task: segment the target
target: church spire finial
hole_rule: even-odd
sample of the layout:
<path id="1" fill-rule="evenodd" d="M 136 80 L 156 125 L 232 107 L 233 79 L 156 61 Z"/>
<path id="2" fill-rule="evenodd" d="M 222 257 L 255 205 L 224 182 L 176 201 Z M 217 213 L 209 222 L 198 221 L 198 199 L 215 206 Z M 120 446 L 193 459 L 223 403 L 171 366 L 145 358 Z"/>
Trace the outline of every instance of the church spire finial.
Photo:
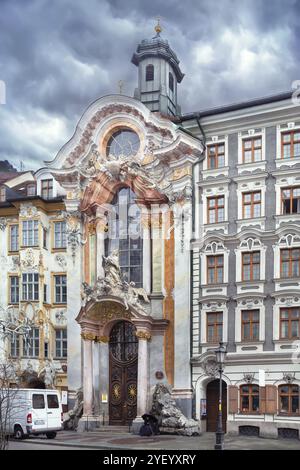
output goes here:
<path id="1" fill-rule="evenodd" d="M 162 28 L 160 24 L 160 18 L 159 16 L 155 19 L 157 19 L 157 23 L 154 29 L 155 29 L 155 30 L 157 34 L 155 35 L 160 36 L 161 31 L 162 33 Z"/>

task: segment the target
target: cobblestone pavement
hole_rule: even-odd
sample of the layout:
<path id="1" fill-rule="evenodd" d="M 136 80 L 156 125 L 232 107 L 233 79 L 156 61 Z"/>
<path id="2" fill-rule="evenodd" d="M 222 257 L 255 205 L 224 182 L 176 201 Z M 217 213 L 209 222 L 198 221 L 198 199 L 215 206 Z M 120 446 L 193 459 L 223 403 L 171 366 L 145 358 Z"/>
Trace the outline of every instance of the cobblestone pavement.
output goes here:
<path id="1" fill-rule="evenodd" d="M 190 437 L 163 435 L 151 437 L 141 437 L 125 432 L 92 432 L 78 433 L 70 431 L 64 431 L 57 434 L 56 440 L 49 440 L 45 437 L 31 437 L 21 442 L 10 441 L 10 450 L 19 449 L 35 449 L 35 450 L 60 448 L 69 449 L 101 449 L 105 450 L 116 449 L 144 449 L 148 451 L 153 450 L 213 450 L 216 436 L 212 433 L 205 433 L 199 437 Z M 266 439 L 253 437 L 231 436 L 225 436 L 225 449 L 240 450 L 300 450 L 300 441 L 291 439 L 277 440 L 279 439 Z"/>

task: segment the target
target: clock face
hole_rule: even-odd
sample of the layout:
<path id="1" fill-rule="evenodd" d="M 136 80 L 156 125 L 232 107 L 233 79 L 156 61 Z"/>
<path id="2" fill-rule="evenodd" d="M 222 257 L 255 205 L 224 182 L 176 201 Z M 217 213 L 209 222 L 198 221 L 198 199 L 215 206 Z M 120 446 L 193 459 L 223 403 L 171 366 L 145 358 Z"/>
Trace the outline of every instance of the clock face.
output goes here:
<path id="1" fill-rule="evenodd" d="M 112 156 L 116 158 L 125 157 L 135 156 L 137 154 L 140 147 L 140 140 L 137 134 L 132 130 L 127 128 L 123 128 L 115 132 L 110 138 L 107 145 L 107 156 Z"/>

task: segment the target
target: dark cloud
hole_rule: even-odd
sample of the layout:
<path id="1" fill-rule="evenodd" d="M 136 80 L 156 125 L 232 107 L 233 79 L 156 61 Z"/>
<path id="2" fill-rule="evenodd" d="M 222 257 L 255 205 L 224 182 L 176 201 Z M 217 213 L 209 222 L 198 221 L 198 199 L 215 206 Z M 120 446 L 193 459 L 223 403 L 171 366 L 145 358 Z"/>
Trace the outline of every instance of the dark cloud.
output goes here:
<path id="1" fill-rule="evenodd" d="M 43 160 L 51 160 L 59 149 L 72 135 L 78 119 L 89 103 L 101 95 L 117 92 L 117 82 L 121 79 L 125 81 L 125 94 L 132 95 L 137 79 L 136 69 L 130 62 L 132 53 L 141 39 L 151 37 L 156 16 L 160 14 L 164 28 L 163 33 L 181 60 L 181 66 L 186 75 L 179 89 L 179 99 L 184 113 L 231 102 L 252 98 L 290 89 L 292 81 L 300 78 L 299 26 L 300 0 L 191 0 L 150 0 L 0 0 L 0 79 L 5 81 L 7 89 L 7 105 L 0 105 L 0 159 L 8 158 L 15 163 L 24 162 L 27 168 L 40 166 Z"/>

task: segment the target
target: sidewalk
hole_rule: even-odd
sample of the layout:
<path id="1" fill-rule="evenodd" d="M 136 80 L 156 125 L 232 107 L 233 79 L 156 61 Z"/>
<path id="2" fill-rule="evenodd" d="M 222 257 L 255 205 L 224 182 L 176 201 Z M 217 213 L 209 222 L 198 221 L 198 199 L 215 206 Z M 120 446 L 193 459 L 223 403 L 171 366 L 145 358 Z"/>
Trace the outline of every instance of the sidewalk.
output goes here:
<path id="1" fill-rule="evenodd" d="M 113 433 L 115 432 L 89 432 L 79 433 L 71 431 L 63 431 L 58 433 L 56 439 L 50 440 L 43 436 L 26 439 L 22 442 L 27 445 L 41 445 L 72 447 L 89 449 L 108 450 L 118 449 L 123 450 L 141 449 L 152 450 L 213 450 L 215 441 L 215 437 L 214 433 L 205 433 L 201 436 L 190 437 L 178 436 L 164 435 L 149 437 L 141 437 L 125 432 Z M 300 450 L 300 440 L 288 440 L 266 439 L 253 437 L 235 436 L 225 436 L 225 449 L 240 450 Z"/>

